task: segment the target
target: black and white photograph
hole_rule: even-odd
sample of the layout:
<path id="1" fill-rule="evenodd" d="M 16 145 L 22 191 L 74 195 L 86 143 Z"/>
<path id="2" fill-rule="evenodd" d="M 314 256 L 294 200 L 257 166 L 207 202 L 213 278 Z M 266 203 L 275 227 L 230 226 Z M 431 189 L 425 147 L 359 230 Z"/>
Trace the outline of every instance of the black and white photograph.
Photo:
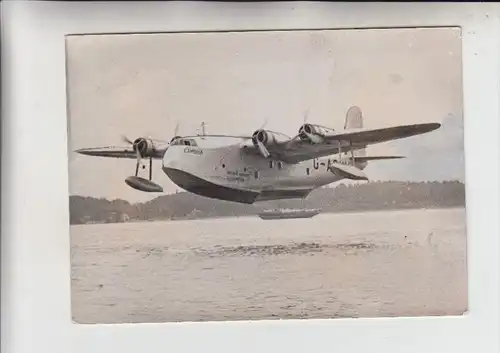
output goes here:
<path id="1" fill-rule="evenodd" d="M 461 28 L 426 28 L 243 31 L 67 35 L 66 48 L 72 320 L 78 324 L 98 324 L 439 316 L 461 316 L 468 312 L 468 287 Z"/>

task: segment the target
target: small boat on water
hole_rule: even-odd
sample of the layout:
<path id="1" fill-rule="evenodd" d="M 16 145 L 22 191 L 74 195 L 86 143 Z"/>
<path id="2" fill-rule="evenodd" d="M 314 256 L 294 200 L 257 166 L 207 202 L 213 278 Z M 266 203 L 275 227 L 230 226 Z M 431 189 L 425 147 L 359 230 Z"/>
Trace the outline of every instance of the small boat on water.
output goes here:
<path id="1" fill-rule="evenodd" d="M 319 209 L 272 209 L 268 210 L 265 210 L 257 214 L 259 217 L 264 220 L 282 219 L 301 218 L 311 218 L 319 214 L 321 210 Z"/>

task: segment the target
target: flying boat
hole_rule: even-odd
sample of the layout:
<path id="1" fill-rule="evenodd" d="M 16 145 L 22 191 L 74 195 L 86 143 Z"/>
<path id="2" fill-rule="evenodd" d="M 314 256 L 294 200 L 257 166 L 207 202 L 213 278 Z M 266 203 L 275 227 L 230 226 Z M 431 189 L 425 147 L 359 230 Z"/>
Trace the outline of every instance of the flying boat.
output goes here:
<path id="1" fill-rule="evenodd" d="M 263 128 L 256 129 L 251 135 L 241 135 L 208 134 L 203 130 L 202 134 L 190 135 L 178 135 L 176 126 L 174 137 L 167 141 L 155 140 L 151 138 L 140 137 L 133 141 L 126 139 L 128 145 L 78 149 L 79 154 L 98 157 L 136 159 L 135 175 L 126 177 L 125 181 L 130 187 L 143 192 L 163 192 L 162 186 L 152 180 L 153 160 L 160 160 L 163 172 L 179 187 L 189 192 L 205 197 L 247 204 L 263 201 L 287 199 L 305 199 L 313 190 L 341 180 L 369 181 L 364 171 L 368 163 L 376 161 L 404 158 L 400 156 L 367 155 L 366 148 L 371 145 L 428 133 L 441 127 L 440 123 L 428 123 L 376 128 L 364 128 L 362 111 L 358 106 L 351 106 L 345 116 L 344 129 L 339 131 L 320 125 L 305 122 L 300 126 L 296 135 L 291 137 L 282 133 Z M 146 178 L 139 176 L 139 168 L 144 158 L 149 161 L 149 176 Z"/>

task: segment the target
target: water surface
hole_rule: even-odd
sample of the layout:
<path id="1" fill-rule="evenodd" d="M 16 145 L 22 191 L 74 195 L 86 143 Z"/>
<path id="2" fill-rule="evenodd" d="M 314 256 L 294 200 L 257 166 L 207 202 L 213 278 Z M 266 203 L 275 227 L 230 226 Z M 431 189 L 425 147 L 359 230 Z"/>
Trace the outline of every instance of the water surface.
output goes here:
<path id="1" fill-rule="evenodd" d="M 94 225 L 76 225 L 71 227 L 72 257 L 72 303 L 74 320 L 81 323 L 105 323 L 236 320 L 439 315 L 460 315 L 467 310 L 466 236 L 464 209 L 447 209 L 333 214 L 322 214 L 310 219 L 298 219 L 265 221 L 255 217 Z"/>

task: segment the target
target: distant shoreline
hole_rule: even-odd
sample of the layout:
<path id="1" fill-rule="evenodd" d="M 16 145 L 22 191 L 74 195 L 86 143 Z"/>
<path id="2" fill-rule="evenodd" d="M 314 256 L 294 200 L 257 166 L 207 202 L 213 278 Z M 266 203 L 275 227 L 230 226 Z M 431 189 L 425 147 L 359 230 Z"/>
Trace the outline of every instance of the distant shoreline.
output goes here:
<path id="1" fill-rule="evenodd" d="M 137 220 L 132 220 L 124 222 L 96 223 L 74 224 L 70 224 L 70 226 L 78 226 L 101 225 L 131 224 L 153 223 L 160 222 L 174 222 L 197 221 L 206 220 L 225 219 L 248 218 L 258 218 L 258 215 L 249 214 L 251 215 L 217 216 L 211 217 L 189 218 L 165 219 Z M 327 211 L 321 212 L 318 216 L 329 214 L 355 214 L 391 212 L 400 211 L 406 211 L 427 210 L 431 211 L 440 210 L 451 210 L 466 209 L 465 205 L 460 206 L 440 207 L 428 207 L 422 208 L 416 207 L 384 209 L 380 210 L 371 209 L 369 210 L 356 210 L 334 211 Z"/>
<path id="2" fill-rule="evenodd" d="M 267 209 L 299 209 L 308 208 L 321 209 L 323 213 L 343 213 L 414 209 L 437 209 L 442 208 L 465 207 L 465 184 L 458 181 L 426 182 L 405 182 L 389 181 L 387 182 L 372 182 L 361 184 L 340 184 L 333 188 L 322 188 L 312 191 L 305 200 L 295 199 L 260 202 L 252 204 L 244 204 L 207 198 L 186 192 L 159 196 L 152 200 L 141 203 L 131 203 L 125 200 L 109 200 L 101 198 L 78 196 L 70 196 L 69 200 L 70 208 L 70 224 L 100 224 L 142 222 L 188 220 L 210 219 L 249 216 L 256 216 L 261 212 Z"/>

